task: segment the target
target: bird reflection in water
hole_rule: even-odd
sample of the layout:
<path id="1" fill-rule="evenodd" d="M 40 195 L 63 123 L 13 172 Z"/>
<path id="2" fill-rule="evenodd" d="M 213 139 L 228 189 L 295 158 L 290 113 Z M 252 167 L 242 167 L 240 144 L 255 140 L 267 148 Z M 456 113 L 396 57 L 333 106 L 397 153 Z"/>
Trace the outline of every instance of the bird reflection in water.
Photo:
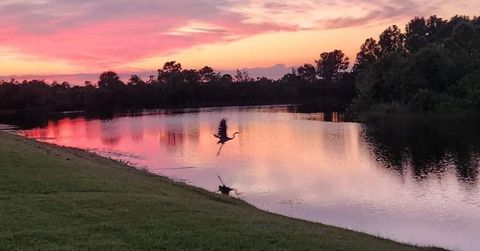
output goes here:
<path id="1" fill-rule="evenodd" d="M 235 132 L 232 137 L 228 137 L 227 134 L 227 124 L 225 119 L 222 119 L 219 125 L 217 134 L 214 134 L 215 137 L 219 139 L 220 140 L 216 143 L 221 145 L 217 153 L 217 156 L 219 156 L 222 149 L 225 143 L 235 138 L 236 134 L 238 134 L 241 132 Z"/>

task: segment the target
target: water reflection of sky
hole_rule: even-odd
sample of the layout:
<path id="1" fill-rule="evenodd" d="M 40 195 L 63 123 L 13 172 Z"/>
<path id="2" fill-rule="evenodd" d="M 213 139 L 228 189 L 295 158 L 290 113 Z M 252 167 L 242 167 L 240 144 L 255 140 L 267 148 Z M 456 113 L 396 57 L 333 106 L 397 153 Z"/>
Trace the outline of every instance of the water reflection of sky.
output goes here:
<path id="1" fill-rule="evenodd" d="M 87 149 L 103 155 L 127 161 L 155 173 L 168 176 L 214 192 L 219 184 L 217 175 L 221 176 L 226 184 L 240 190 L 242 198 L 263 209 L 291 216 L 368 232 L 406 242 L 467 250 L 480 250 L 480 241 L 477 236 L 480 225 L 480 189 L 476 179 L 464 180 L 460 174 L 455 159 L 446 157 L 435 164 L 443 167 L 419 173 L 407 156 L 409 151 L 397 153 L 405 156 L 395 165 L 395 159 L 389 160 L 388 155 L 396 155 L 395 150 L 382 154 L 397 141 L 388 141 L 388 134 L 381 136 L 381 132 L 370 131 L 360 124 L 322 122 L 325 118 L 333 120 L 342 119 L 336 115 L 288 113 L 285 109 L 239 109 L 232 108 L 220 110 L 210 109 L 200 112 L 175 114 L 153 113 L 145 116 L 121 117 L 108 120 L 63 119 L 58 121 L 50 121 L 46 127 L 23 131 L 23 135 L 52 143 Z M 220 156 L 216 156 L 218 146 L 214 137 L 220 118 L 228 118 L 230 134 L 237 130 L 242 133 L 225 145 Z M 471 162 L 478 167 L 478 159 L 473 158 Z M 400 138 L 405 136 L 391 135 Z"/>

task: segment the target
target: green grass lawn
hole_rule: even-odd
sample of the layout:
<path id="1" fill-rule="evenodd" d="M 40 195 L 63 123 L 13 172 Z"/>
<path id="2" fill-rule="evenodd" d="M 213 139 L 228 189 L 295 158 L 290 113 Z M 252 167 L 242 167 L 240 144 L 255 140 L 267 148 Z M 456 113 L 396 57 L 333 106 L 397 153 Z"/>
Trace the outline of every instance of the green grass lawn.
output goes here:
<path id="1" fill-rule="evenodd" d="M 131 249 L 202 250 L 418 250 L 423 249 L 343 229 L 289 218 L 261 211 L 240 200 L 215 194 L 130 168 L 120 163 L 79 150 L 54 146 L 0 132 L 0 250 L 21 249 L 106 249 L 110 250 Z"/>

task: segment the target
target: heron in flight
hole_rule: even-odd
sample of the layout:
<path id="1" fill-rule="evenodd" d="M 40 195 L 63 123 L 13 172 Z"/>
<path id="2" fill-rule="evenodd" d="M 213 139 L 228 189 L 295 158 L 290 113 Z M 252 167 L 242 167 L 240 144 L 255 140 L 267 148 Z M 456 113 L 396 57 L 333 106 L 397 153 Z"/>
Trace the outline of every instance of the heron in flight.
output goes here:
<path id="1" fill-rule="evenodd" d="M 235 132 L 232 137 L 228 137 L 227 134 L 227 124 L 225 119 L 222 119 L 219 125 L 217 134 L 214 134 L 215 137 L 219 139 L 220 140 L 216 143 L 221 145 L 217 154 L 217 156 L 219 155 L 224 144 L 229 141 L 234 139 L 237 133 L 238 135 L 239 133 L 240 132 Z"/>

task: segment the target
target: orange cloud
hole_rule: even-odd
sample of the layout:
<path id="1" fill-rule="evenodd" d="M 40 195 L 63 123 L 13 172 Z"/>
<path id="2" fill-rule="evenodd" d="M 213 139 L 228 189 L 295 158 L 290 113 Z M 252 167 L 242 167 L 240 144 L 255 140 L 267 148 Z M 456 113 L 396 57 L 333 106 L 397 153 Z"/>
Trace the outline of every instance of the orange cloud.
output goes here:
<path id="1" fill-rule="evenodd" d="M 29 74 L 50 72 L 56 68 L 62 72 L 97 72 L 109 69 L 154 69 L 162 65 L 165 59 L 185 61 L 187 66 L 197 66 L 208 64 L 221 69 L 266 66 L 282 63 L 289 65 L 312 61 L 320 52 L 328 50 L 333 46 L 347 51 L 351 57 L 364 38 L 377 35 L 387 24 L 402 24 L 414 16 L 437 14 L 450 16 L 461 10 L 464 14 L 479 13 L 480 7 L 474 0 L 460 0 L 453 4 L 443 0 L 432 0 L 427 3 L 420 0 L 341 0 L 327 1 L 323 0 L 287 1 L 231 0 L 227 1 L 207 0 L 190 0 L 168 1 L 147 0 L 139 1 L 121 0 L 85 1 L 53 0 L 32 1 L 22 0 L 0 1 L 0 46 L 10 49 L 8 56 L 2 55 L 12 66 L 0 70 L 0 74 L 24 73 Z"/>

